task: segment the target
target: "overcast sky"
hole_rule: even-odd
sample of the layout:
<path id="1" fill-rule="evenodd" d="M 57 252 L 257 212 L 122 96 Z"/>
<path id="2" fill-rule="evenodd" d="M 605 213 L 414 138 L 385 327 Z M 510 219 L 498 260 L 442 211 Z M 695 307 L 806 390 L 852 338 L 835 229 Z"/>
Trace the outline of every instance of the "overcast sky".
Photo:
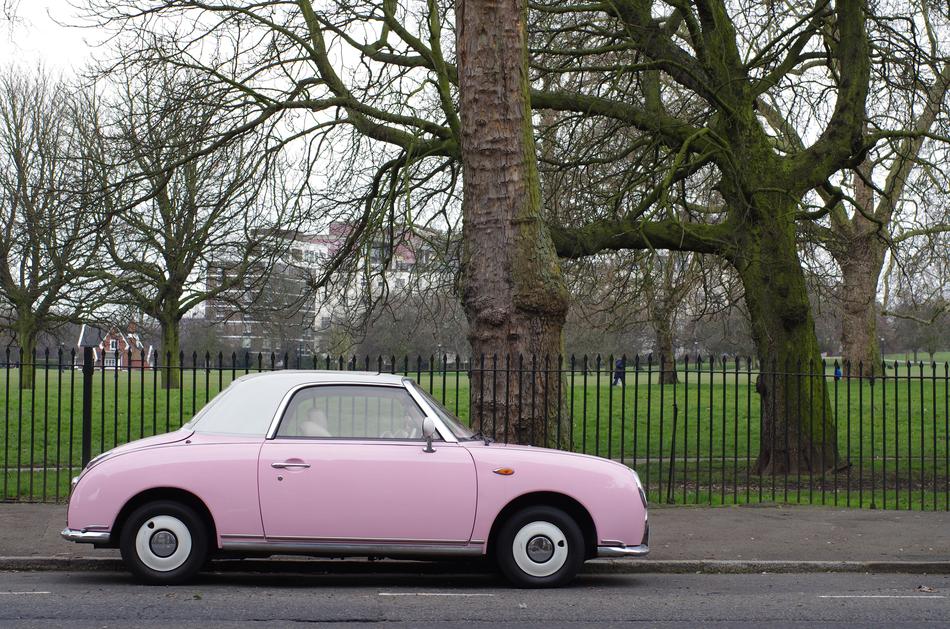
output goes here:
<path id="1" fill-rule="evenodd" d="M 11 64 L 31 66 L 41 63 L 47 66 L 50 70 L 68 73 L 79 69 L 93 58 L 94 50 L 87 42 L 96 42 L 97 33 L 93 30 L 67 27 L 62 23 L 73 24 L 78 23 L 75 11 L 67 0 L 20 0 L 17 9 L 17 20 L 14 24 L 0 23 L 0 64 L 7 66 Z"/>

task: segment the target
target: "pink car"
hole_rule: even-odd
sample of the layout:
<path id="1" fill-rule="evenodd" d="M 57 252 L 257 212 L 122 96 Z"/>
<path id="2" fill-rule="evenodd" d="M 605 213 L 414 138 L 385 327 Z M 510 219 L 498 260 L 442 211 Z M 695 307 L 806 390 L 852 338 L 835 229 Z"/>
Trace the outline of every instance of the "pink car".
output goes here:
<path id="1" fill-rule="evenodd" d="M 349 556 L 428 558 L 491 556 L 510 581 L 521 587 L 559 586 L 572 580 L 586 559 L 597 557 L 638 557 L 648 554 L 647 504 L 638 475 L 626 466 L 600 458 L 541 448 L 493 443 L 475 435 L 412 381 L 399 376 L 349 372 L 286 371 L 240 377 L 209 403 L 182 429 L 127 444 L 97 456 L 73 482 L 64 539 L 119 549 L 130 570 L 143 581 L 160 584 L 180 583 L 195 575 L 213 551 L 231 556 L 288 554 L 330 557 Z"/>

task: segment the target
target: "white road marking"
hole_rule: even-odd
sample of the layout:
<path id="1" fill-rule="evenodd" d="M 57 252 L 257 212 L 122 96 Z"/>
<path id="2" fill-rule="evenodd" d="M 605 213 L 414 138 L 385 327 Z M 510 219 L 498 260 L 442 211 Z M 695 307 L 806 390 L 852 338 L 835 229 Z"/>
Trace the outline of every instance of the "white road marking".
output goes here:
<path id="1" fill-rule="evenodd" d="M 379 592 L 378 596 L 389 596 L 393 597 L 404 596 L 435 597 L 493 597 L 493 594 L 485 593 L 450 593 L 428 592 Z"/>
<path id="2" fill-rule="evenodd" d="M 866 599 L 869 598 L 896 599 L 943 599 L 947 596 L 939 595 L 819 595 L 818 598 L 827 598 L 831 599 L 848 598 Z"/>
<path id="3" fill-rule="evenodd" d="M 47 595 L 52 593 L 48 591 L 9 591 L 7 592 L 0 592 L 0 595 Z"/>

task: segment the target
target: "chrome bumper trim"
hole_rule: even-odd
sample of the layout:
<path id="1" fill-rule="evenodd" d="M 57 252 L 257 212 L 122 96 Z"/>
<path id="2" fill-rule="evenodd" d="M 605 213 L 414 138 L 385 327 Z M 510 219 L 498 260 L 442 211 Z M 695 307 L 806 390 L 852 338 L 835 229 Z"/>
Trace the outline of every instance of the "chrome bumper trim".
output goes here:
<path id="1" fill-rule="evenodd" d="M 597 546 L 597 557 L 614 558 L 622 558 L 641 557 L 646 556 L 649 552 L 649 546 L 645 544 L 635 546 Z"/>
<path id="2" fill-rule="evenodd" d="M 464 545 L 411 544 L 363 543 L 348 543 L 289 541 L 284 540 L 259 542 L 233 541 L 225 539 L 222 543 L 222 550 L 237 552 L 248 552 L 278 554 L 292 554 L 328 557 L 345 556 L 419 557 L 443 557 L 480 556 L 484 554 L 482 546 Z"/>
<path id="3" fill-rule="evenodd" d="M 61 532 L 61 536 L 66 540 L 81 543 L 104 544 L 109 543 L 111 536 L 110 532 L 106 531 L 95 531 L 75 530 L 66 528 Z"/>

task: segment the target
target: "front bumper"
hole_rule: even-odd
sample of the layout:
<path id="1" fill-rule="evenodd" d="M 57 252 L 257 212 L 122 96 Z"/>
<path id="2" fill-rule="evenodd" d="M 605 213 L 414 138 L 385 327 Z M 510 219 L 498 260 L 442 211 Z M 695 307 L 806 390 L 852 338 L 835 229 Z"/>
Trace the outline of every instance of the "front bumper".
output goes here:
<path id="1" fill-rule="evenodd" d="M 597 546 L 597 557 L 604 558 L 626 558 L 645 557 L 649 552 L 649 546 L 645 544 L 634 546 Z"/>
<path id="2" fill-rule="evenodd" d="M 66 528 L 61 532 L 61 536 L 66 540 L 81 543 L 90 543 L 98 545 L 108 544 L 112 535 L 107 531 L 97 531 L 77 530 Z"/>

